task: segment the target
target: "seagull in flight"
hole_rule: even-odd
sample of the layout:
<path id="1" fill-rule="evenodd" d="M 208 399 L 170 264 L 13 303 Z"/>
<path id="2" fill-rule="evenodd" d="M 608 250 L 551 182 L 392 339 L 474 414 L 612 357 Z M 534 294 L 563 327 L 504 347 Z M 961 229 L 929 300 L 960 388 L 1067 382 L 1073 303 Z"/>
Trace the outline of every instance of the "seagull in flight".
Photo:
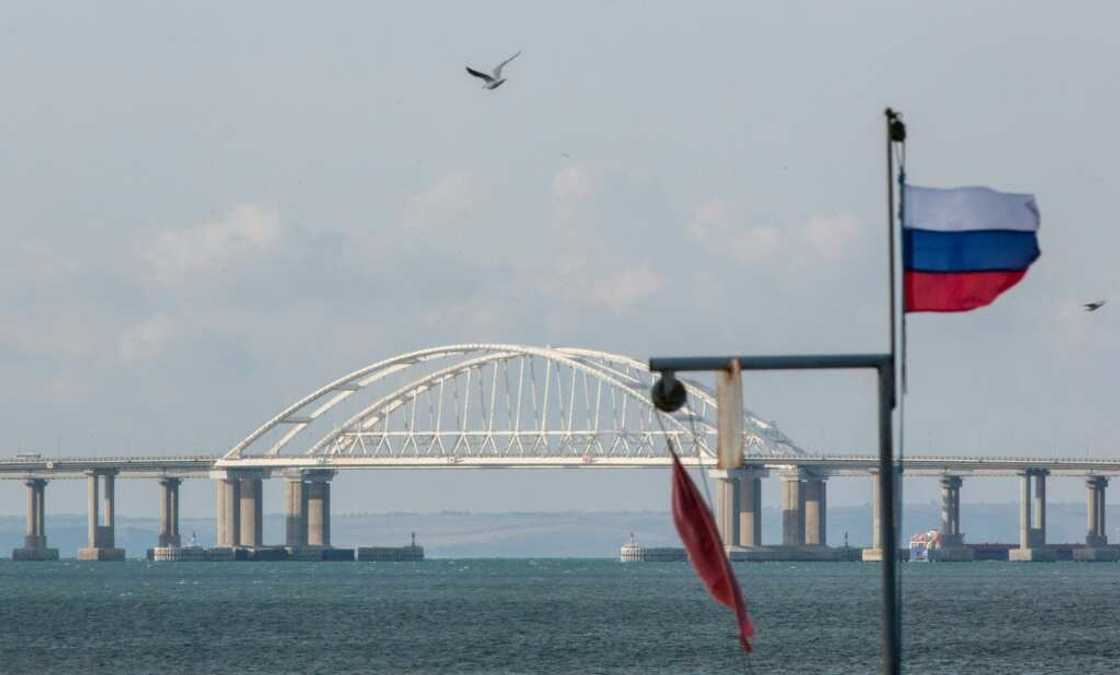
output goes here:
<path id="1" fill-rule="evenodd" d="M 521 54 L 520 49 L 519 51 L 499 64 L 498 66 L 494 68 L 491 74 L 487 74 L 467 66 L 466 69 L 469 74 L 480 79 L 484 80 L 483 88 L 490 90 L 496 89 L 504 83 L 506 79 L 502 77 L 502 69 Z"/>
<path id="2" fill-rule="evenodd" d="M 1101 308 L 1108 301 L 1104 300 L 1101 300 L 1093 302 L 1083 304 L 1084 309 L 1089 312 L 1093 312 Z"/>

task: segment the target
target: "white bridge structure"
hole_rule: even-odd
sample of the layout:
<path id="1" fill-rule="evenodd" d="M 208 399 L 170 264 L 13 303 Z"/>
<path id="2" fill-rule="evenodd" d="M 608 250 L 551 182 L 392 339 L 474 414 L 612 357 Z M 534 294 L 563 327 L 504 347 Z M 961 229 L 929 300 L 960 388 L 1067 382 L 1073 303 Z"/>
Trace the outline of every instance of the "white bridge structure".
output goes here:
<path id="1" fill-rule="evenodd" d="M 667 443 L 669 439 L 691 463 L 714 461 L 717 427 L 715 394 L 697 382 L 683 381 L 690 398 L 685 408 L 671 415 L 655 410 L 648 397 L 653 378 L 646 363 L 630 357 L 603 351 L 502 344 L 464 344 L 416 351 L 369 365 L 332 382 L 290 405 L 228 451 L 216 465 L 223 468 L 256 467 L 411 468 L 436 466 L 475 467 L 552 467 L 576 465 L 603 467 L 665 466 L 668 462 Z M 759 461 L 808 455 L 770 423 L 745 410 L 743 426 L 745 454 Z"/>
<path id="2" fill-rule="evenodd" d="M 671 415 L 656 410 L 648 397 L 654 377 L 645 361 L 606 351 L 503 344 L 464 344 L 420 350 L 373 363 L 324 385 L 283 409 L 222 454 L 200 456 L 96 457 L 47 458 L 33 453 L 0 460 L 0 478 L 23 480 L 29 491 L 26 545 L 12 553 L 19 560 L 56 559 L 58 550 L 47 548 L 45 494 L 50 479 L 86 478 L 89 497 L 89 544 L 78 556 L 92 560 L 120 559 L 125 553 L 114 545 L 116 478 L 157 479 L 162 488 L 159 548 L 172 560 L 179 545 L 179 485 L 184 478 L 207 478 L 217 482 L 217 556 L 275 556 L 281 548 L 264 546 L 262 481 L 274 477 L 284 479 L 287 520 L 283 551 L 306 560 L 347 557 L 330 543 L 331 482 L 339 470 L 505 468 L 509 469 L 665 467 L 670 462 L 667 446 L 672 442 L 687 465 L 714 468 L 719 426 L 717 395 L 698 382 L 682 379 L 688 395 L 686 405 Z M 769 421 L 742 410 L 743 467 L 713 472 L 718 525 L 731 551 L 748 559 L 825 559 L 841 552 L 826 545 L 827 479 L 835 475 L 871 475 L 880 467 L 877 455 L 843 455 L 806 452 Z M 964 478 L 988 475 L 1020 476 L 1020 539 L 1011 559 L 1050 560 L 1057 549 L 1046 542 L 1046 477 L 1073 476 L 1086 480 L 1088 525 L 1080 560 L 1118 560 L 1120 548 L 1107 542 L 1104 493 L 1110 477 L 1120 475 L 1119 458 L 909 456 L 896 464 L 906 474 L 938 477 L 942 496 L 941 536 L 949 559 L 971 559 L 960 524 L 960 492 Z M 762 479 L 780 479 L 782 545 L 762 545 Z M 864 559 L 878 560 L 883 550 L 877 525 Z M 878 490 L 871 490 L 873 519 L 879 519 Z"/>

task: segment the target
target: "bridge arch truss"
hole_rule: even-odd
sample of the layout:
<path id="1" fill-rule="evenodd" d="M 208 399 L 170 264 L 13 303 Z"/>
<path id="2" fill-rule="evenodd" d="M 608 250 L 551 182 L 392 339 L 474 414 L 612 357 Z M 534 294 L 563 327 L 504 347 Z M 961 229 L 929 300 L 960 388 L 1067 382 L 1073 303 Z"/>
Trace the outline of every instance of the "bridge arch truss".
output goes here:
<path id="1" fill-rule="evenodd" d="M 420 350 L 374 363 L 327 384 L 285 408 L 228 451 L 219 463 L 224 466 L 281 464 L 327 466 L 464 466 L 663 465 L 667 460 L 666 441 L 671 438 L 684 455 L 699 461 L 715 457 L 717 403 L 711 391 L 697 382 L 684 380 L 690 403 L 671 416 L 654 409 L 647 396 L 653 377 L 644 362 L 627 356 L 597 350 L 501 344 L 464 344 Z M 806 455 L 773 424 L 746 410 L 743 424 L 746 455 L 760 459 Z"/>

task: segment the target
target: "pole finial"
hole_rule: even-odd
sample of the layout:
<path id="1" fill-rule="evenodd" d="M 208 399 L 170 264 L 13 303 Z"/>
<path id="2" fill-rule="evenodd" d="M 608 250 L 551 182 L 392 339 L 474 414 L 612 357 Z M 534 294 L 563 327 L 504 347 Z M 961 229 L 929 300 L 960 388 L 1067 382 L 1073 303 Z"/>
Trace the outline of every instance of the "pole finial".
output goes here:
<path id="1" fill-rule="evenodd" d="M 893 142 L 902 143 L 906 141 L 906 128 L 901 118 L 901 113 L 887 106 L 884 112 L 887 119 L 889 140 Z"/>

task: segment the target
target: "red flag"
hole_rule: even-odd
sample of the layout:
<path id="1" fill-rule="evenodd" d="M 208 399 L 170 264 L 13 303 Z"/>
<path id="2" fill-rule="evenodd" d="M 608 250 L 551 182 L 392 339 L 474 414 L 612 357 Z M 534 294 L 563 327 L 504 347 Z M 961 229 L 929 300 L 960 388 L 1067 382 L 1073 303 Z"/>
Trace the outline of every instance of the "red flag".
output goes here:
<path id="1" fill-rule="evenodd" d="M 738 620 L 740 643 L 744 650 L 751 651 L 750 637 L 755 633 L 738 583 L 726 554 L 713 517 L 675 453 L 670 449 L 673 461 L 672 510 L 675 526 L 688 553 L 691 564 L 713 598 L 734 611 Z"/>

